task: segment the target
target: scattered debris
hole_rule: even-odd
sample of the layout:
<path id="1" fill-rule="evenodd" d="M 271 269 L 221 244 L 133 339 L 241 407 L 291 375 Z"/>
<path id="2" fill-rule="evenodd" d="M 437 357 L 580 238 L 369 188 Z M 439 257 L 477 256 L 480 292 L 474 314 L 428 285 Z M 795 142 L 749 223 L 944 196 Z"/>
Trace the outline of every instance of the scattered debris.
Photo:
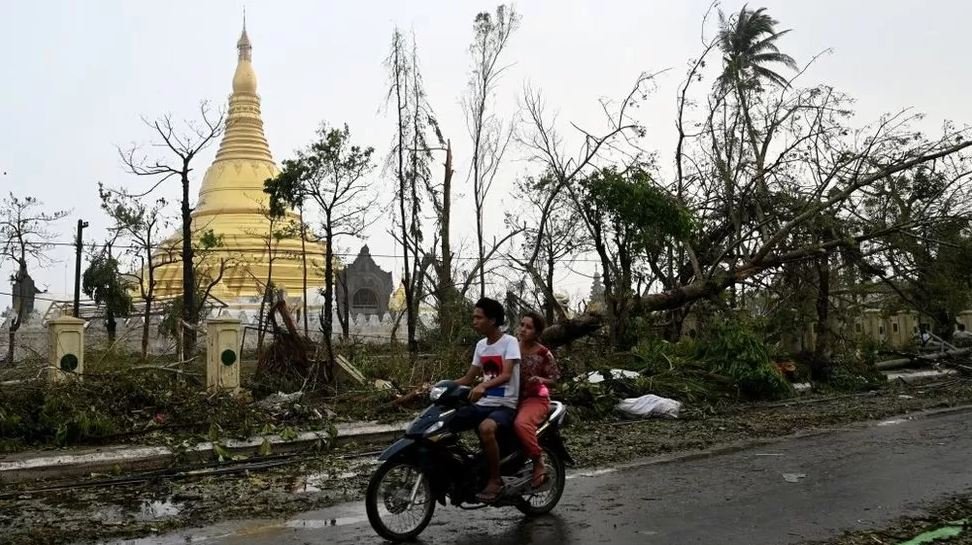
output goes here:
<path id="1" fill-rule="evenodd" d="M 629 415 L 639 417 L 649 417 L 678 418 L 682 404 L 678 401 L 650 394 L 639 397 L 623 399 L 615 406 L 618 410 Z"/>
<path id="2" fill-rule="evenodd" d="M 802 383 L 794 383 L 793 386 L 794 390 L 798 393 L 804 393 L 808 392 L 812 390 L 812 383 L 808 382 Z"/>
<path id="3" fill-rule="evenodd" d="M 972 352 L 972 348 L 964 348 L 962 349 L 948 350 L 926 355 L 917 355 L 910 357 L 878 362 L 874 365 L 880 370 L 885 371 L 899 369 L 910 366 L 925 363 L 925 364 L 939 360 L 962 356 L 967 356 Z"/>
<path id="4" fill-rule="evenodd" d="M 969 519 L 953 522 L 946 526 L 920 534 L 914 538 L 899 545 L 923 545 L 937 541 L 960 536 L 968 523 Z"/>
<path id="5" fill-rule="evenodd" d="M 339 355 L 335 357 L 336 363 L 336 367 L 337 379 L 339 382 L 343 380 L 350 380 L 359 385 L 364 385 L 367 383 L 367 379 L 363 373 L 352 364 L 343 355 Z"/>
<path id="6" fill-rule="evenodd" d="M 639 372 L 621 369 L 609 369 L 611 370 L 592 371 L 584 375 L 578 376 L 574 381 L 596 384 L 600 383 L 607 379 L 612 379 L 616 380 L 625 379 L 635 379 L 642 376 Z"/>
<path id="7" fill-rule="evenodd" d="M 259 407 L 273 413 L 277 414 L 286 412 L 303 397 L 303 392 L 299 391 L 288 394 L 281 392 L 274 393 L 257 403 Z"/>

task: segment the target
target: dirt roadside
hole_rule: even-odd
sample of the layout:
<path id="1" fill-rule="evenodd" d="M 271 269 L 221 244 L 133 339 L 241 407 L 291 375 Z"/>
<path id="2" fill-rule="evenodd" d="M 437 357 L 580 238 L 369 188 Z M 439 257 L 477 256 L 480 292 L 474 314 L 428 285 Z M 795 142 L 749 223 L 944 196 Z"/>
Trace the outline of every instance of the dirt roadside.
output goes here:
<path id="1" fill-rule="evenodd" d="M 78 486 L 51 492 L 37 492 L 41 484 L 33 483 L 0 489 L 0 544 L 55 544 L 92 542 L 97 539 L 142 537 L 181 527 L 242 518 L 267 518 L 280 517 L 359 497 L 369 470 L 366 460 L 343 457 L 356 448 L 352 444 L 343 451 L 302 457 L 282 466 L 225 475 L 189 476 L 106 486 Z M 770 438 L 868 420 L 880 419 L 925 410 L 972 404 L 972 382 L 955 380 L 943 384 L 920 386 L 893 385 L 874 393 L 861 395 L 821 396 L 773 404 L 740 404 L 719 408 L 689 408 L 679 420 L 571 422 L 566 434 L 568 443 L 580 467 L 595 467 L 663 454 L 706 449 L 736 442 Z M 833 542 L 826 545 L 858 545 L 858 541 Z"/>

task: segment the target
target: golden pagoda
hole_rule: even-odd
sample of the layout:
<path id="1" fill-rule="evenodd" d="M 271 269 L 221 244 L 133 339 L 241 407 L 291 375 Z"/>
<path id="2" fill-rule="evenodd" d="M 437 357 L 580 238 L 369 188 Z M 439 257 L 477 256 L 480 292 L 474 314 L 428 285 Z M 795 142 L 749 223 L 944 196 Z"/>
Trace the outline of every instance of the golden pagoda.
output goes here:
<path id="1" fill-rule="evenodd" d="M 272 281 L 275 287 L 293 295 L 303 292 L 303 251 L 306 247 L 307 289 L 322 287 L 323 245 L 309 241 L 302 242 L 299 235 L 277 240 L 270 235 L 269 200 L 263 190 L 265 181 L 277 175 L 279 170 L 273 159 L 264 133 L 256 77 L 252 64 L 252 46 L 244 27 L 238 43 L 238 63 L 234 75 L 223 137 L 214 161 L 204 175 L 197 204 L 192 214 L 192 226 L 195 238 L 211 230 L 223 243 L 215 250 L 207 250 L 205 260 L 199 268 L 201 275 L 216 278 L 221 261 L 224 265 L 222 280 L 212 289 L 211 296 L 229 305 L 241 298 L 263 296 L 272 255 Z M 182 291 L 182 263 L 174 262 L 161 267 L 156 273 L 156 295 L 162 297 L 181 295 Z M 289 223 L 299 225 L 297 215 L 291 211 L 283 218 L 275 220 L 274 232 Z M 178 248 L 181 235 L 173 235 L 165 246 Z"/>

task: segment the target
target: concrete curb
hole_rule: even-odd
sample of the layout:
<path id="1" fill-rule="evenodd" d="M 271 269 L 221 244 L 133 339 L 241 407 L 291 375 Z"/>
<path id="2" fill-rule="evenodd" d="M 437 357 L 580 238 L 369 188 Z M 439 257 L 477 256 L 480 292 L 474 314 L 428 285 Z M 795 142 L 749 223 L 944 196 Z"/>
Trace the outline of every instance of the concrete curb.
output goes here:
<path id="1" fill-rule="evenodd" d="M 21 453 L 0 457 L 0 485 L 55 477 L 60 478 L 75 477 L 98 473 L 159 470 L 168 467 L 178 460 L 193 462 L 213 460 L 215 444 L 211 442 L 202 442 L 183 449 L 129 445 L 110 446 L 96 449 L 78 450 L 63 454 L 43 452 Z M 324 431 L 308 431 L 287 439 L 278 435 L 256 436 L 246 440 L 228 440 L 219 444 L 233 455 L 245 455 L 257 453 L 265 441 L 269 441 L 274 454 L 284 454 L 313 448 L 328 440 L 328 433 Z M 337 424 L 336 444 L 380 442 L 386 442 L 402 433 L 408 423 L 399 422 L 391 424 Z"/>

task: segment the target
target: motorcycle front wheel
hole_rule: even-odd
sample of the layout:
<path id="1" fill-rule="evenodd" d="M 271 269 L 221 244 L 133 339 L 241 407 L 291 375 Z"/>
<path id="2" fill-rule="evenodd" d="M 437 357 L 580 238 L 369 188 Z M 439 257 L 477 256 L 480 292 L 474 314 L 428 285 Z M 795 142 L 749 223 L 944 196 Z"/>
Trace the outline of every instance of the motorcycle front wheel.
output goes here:
<path id="1" fill-rule="evenodd" d="M 546 514 L 553 510 L 561 498 L 564 491 L 566 479 L 566 470 L 564 462 L 556 453 L 551 450 L 544 448 L 542 453 L 547 475 L 546 483 L 537 490 L 524 494 L 516 506 L 523 514 L 530 516 L 537 516 Z"/>
<path id="2" fill-rule="evenodd" d="M 435 503 L 429 481 L 417 466 L 404 460 L 389 460 L 379 467 L 370 480 L 366 496 L 366 511 L 371 526 L 382 538 L 395 542 L 414 540 L 428 525 L 434 513 Z"/>

